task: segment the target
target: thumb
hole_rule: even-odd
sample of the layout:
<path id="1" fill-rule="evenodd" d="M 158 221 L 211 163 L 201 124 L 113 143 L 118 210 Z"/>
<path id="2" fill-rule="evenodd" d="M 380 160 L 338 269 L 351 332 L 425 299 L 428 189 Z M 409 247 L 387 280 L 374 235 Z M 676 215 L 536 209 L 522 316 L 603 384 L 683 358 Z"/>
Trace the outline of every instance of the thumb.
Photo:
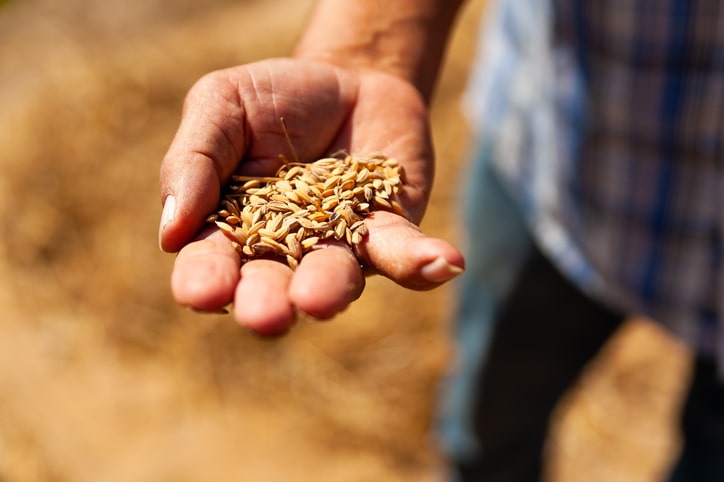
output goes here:
<path id="1" fill-rule="evenodd" d="M 221 188 L 238 164 L 247 144 L 247 134 L 245 126 L 246 111 L 239 101 L 235 86 L 224 72 L 220 71 L 206 75 L 192 87 L 186 97 L 180 126 L 162 162 L 160 172 L 160 188 L 163 205 L 162 217 L 159 232 L 159 244 L 164 251 L 176 252 L 191 239 L 203 225 L 205 217 L 215 209 L 218 203 Z"/>

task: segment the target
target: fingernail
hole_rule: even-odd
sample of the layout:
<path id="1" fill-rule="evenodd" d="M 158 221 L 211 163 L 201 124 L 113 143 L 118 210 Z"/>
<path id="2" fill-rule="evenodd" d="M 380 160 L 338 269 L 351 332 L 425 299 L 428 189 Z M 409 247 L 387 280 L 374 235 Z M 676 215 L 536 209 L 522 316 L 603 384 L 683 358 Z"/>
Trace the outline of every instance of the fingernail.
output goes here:
<path id="1" fill-rule="evenodd" d="M 167 225 L 172 222 L 175 214 L 176 204 L 175 197 L 172 195 L 168 195 L 165 200 L 162 212 L 160 225 L 159 232 L 159 244 L 164 230 Z"/>
<path id="2" fill-rule="evenodd" d="M 421 270 L 421 275 L 427 280 L 433 282 L 443 282 L 448 281 L 463 273 L 463 269 L 447 262 L 447 260 L 442 257 L 438 257 L 433 261 L 426 265 Z"/>

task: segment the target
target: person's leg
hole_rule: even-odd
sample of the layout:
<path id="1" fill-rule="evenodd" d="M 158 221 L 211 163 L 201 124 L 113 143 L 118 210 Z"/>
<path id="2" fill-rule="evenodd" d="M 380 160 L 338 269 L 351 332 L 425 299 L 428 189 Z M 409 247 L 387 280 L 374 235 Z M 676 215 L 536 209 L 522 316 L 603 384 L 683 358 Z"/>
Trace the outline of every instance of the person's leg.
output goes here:
<path id="1" fill-rule="evenodd" d="M 541 476 L 543 447 L 547 436 L 550 416 L 557 402 L 578 377 L 582 368 L 597 352 L 622 321 L 622 317 L 589 300 L 565 279 L 540 252 L 535 251 L 523 268 L 496 319 L 488 354 L 478 380 L 474 427 L 480 450 L 474 459 L 460 462 L 460 480 L 494 482 L 539 480 Z"/>
<path id="2" fill-rule="evenodd" d="M 455 281 L 458 297 L 458 305 L 454 323 L 455 357 L 449 376 L 443 379 L 437 430 L 444 454 L 453 461 L 466 460 L 475 457 L 479 450 L 473 431 L 474 404 L 480 368 L 486 352 L 495 316 L 499 309 L 499 302 L 509 291 L 521 266 L 531 251 L 533 243 L 515 206 L 491 170 L 487 152 L 482 147 L 473 161 L 471 171 L 465 177 L 467 197 L 465 201 L 466 270 L 460 278 Z"/>
<path id="3" fill-rule="evenodd" d="M 724 482 L 724 383 L 714 361 L 709 359 L 697 359 L 692 376 L 691 385 L 683 411 L 681 426 L 683 441 L 682 453 L 672 472 L 670 482 Z"/>

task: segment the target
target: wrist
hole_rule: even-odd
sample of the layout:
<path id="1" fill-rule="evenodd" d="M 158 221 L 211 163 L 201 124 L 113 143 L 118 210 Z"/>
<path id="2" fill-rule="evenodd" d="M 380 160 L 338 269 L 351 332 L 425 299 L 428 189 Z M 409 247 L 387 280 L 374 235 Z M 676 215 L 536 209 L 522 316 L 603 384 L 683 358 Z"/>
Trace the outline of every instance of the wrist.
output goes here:
<path id="1" fill-rule="evenodd" d="M 297 46 L 295 56 L 299 58 L 321 61 L 353 70 L 376 70 L 399 77 L 412 83 L 428 102 L 432 94 L 445 48 L 448 34 L 462 0 L 396 0 L 383 6 L 375 0 L 348 1 L 342 0 L 320 0 L 305 32 Z"/>

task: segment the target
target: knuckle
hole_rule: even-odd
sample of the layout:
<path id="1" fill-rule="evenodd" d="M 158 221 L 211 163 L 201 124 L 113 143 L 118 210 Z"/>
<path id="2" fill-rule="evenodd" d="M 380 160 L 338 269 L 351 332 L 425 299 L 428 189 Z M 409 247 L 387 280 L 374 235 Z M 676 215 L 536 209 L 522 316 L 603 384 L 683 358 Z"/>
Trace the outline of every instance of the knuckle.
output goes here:
<path id="1" fill-rule="evenodd" d="M 215 104 L 222 102 L 226 102 L 237 97 L 236 88 L 230 77 L 229 73 L 225 69 L 208 73 L 203 76 L 196 81 L 189 90 L 184 101 L 184 109 L 189 109 L 196 106 L 210 103 Z"/>

